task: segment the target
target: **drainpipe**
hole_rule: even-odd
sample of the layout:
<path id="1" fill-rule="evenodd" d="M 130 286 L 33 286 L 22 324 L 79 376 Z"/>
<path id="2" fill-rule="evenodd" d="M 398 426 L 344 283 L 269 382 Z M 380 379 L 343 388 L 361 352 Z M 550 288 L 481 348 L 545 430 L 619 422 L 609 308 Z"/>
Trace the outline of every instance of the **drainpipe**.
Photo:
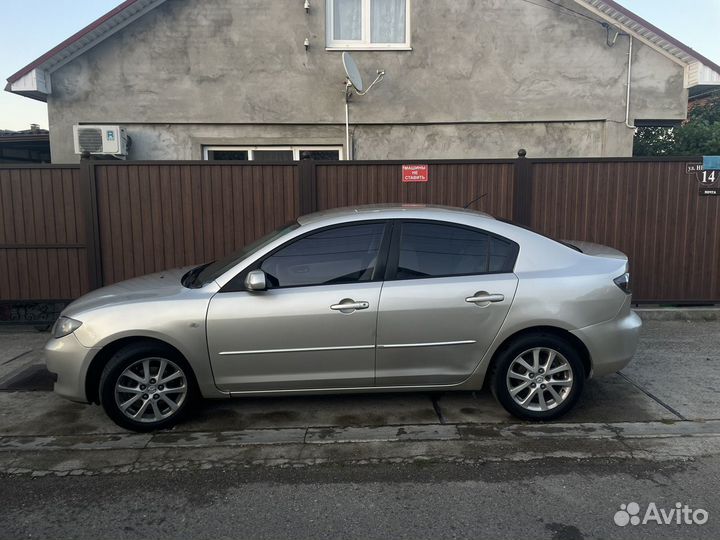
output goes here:
<path id="1" fill-rule="evenodd" d="M 345 106 L 345 117 L 346 139 L 346 155 L 345 160 L 352 160 L 352 154 L 350 146 L 350 139 L 349 116 L 349 98 L 346 97 Z"/>
<path id="2" fill-rule="evenodd" d="M 630 112 L 631 92 L 632 70 L 633 39 L 633 35 L 629 35 L 629 49 L 628 56 L 627 79 L 626 106 L 626 116 L 625 123 L 628 128 L 632 129 L 636 129 L 636 127 L 630 123 Z"/>

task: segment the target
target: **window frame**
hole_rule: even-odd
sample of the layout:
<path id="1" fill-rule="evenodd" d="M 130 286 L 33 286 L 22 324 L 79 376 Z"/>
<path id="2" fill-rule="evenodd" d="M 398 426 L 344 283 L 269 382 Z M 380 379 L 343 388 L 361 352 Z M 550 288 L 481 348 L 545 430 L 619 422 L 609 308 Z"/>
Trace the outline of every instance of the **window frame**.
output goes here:
<path id="1" fill-rule="evenodd" d="M 261 145 L 252 146 L 244 145 L 204 145 L 202 148 L 203 161 L 216 161 L 209 159 L 209 153 L 215 151 L 244 151 L 248 152 L 248 157 L 247 162 L 255 161 L 254 156 L 254 151 L 293 151 L 293 161 L 300 161 L 303 152 L 308 151 L 337 151 L 339 160 L 341 161 L 345 160 L 343 146 L 337 145 L 279 145 L 275 146 Z"/>
<path id="2" fill-rule="evenodd" d="M 411 43 L 411 0 L 405 0 L 405 41 L 402 43 L 371 43 L 371 0 L 361 0 L 362 4 L 361 40 L 336 40 L 333 38 L 334 32 L 334 11 L 333 0 L 326 0 L 326 50 L 330 51 L 359 50 L 412 50 Z"/>
<path id="3" fill-rule="evenodd" d="M 220 293 L 231 292 L 250 292 L 255 293 L 259 291 L 248 291 L 244 284 L 247 274 L 252 271 L 260 269 L 265 260 L 271 257 L 280 250 L 284 249 L 301 240 L 313 235 L 331 230 L 355 225 L 384 224 L 383 234 L 378 252 L 378 262 L 371 278 L 365 281 L 329 284 L 312 284 L 272 287 L 266 289 L 275 291 L 324 286 L 343 286 L 383 282 L 385 277 L 391 245 L 394 224 L 392 220 L 384 219 L 375 219 L 371 220 L 359 220 L 340 223 L 314 229 L 293 238 L 284 243 L 251 263 L 232 278 L 221 288 Z"/>
<path id="4" fill-rule="evenodd" d="M 474 276 L 481 276 L 511 274 L 513 273 L 516 265 L 520 247 L 518 243 L 510 239 L 484 229 L 447 221 L 427 219 L 405 219 L 401 220 L 395 220 L 385 273 L 385 281 L 409 281 Z M 398 278 L 397 273 L 399 264 L 400 250 L 400 244 L 403 225 L 407 223 L 421 223 L 433 225 L 446 226 L 468 230 L 477 233 L 484 234 L 491 238 L 510 243 L 512 251 L 509 258 L 512 260 L 511 269 L 491 272 L 474 273 L 452 274 L 433 276 L 423 276 Z"/>

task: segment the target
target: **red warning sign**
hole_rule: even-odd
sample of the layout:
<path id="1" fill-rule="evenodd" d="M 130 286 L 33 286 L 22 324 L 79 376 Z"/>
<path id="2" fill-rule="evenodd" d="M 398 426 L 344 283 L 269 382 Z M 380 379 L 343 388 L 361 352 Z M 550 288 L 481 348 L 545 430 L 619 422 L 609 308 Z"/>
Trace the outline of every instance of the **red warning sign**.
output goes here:
<path id="1" fill-rule="evenodd" d="M 424 164 L 425 165 L 402 165 L 402 183 L 421 182 L 428 182 L 429 177 L 428 170 L 428 165 Z"/>

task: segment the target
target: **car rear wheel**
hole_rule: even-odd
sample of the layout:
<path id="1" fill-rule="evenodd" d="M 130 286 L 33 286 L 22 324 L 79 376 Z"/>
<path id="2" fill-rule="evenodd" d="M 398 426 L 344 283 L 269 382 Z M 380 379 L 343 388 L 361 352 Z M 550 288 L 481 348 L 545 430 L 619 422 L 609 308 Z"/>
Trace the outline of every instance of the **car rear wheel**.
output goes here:
<path id="1" fill-rule="evenodd" d="M 193 376 L 186 361 L 170 349 L 159 344 L 135 344 L 122 349 L 115 353 L 103 370 L 99 390 L 101 404 L 110 418 L 121 427 L 136 431 L 149 431 L 167 428 L 177 423 L 182 417 L 196 394 Z"/>
<path id="2" fill-rule="evenodd" d="M 585 372 L 580 355 L 572 345 L 558 336 L 547 334 L 535 334 L 522 337 L 501 352 L 494 366 L 491 383 L 493 394 L 508 412 L 523 420 L 547 421 L 560 417 L 572 408 L 579 398 L 584 386 Z"/>

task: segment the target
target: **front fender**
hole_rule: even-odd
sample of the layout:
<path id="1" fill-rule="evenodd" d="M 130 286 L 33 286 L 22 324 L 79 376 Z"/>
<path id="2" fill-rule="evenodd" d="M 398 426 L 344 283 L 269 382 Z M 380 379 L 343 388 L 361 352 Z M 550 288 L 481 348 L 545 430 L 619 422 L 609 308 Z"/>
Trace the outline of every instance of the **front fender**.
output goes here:
<path id="1" fill-rule="evenodd" d="M 112 305 L 105 308 L 93 310 L 84 317 L 82 313 L 75 316 L 84 323 L 76 330 L 75 335 L 82 346 L 94 349 L 102 349 L 120 340 L 131 338 L 150 338 L 164 342 L 178 350 L 189 363 L 196 377 L 201 393 L 206 397 L 216 397 L 225 395 L 215 387 L 208 351 L 205 320 L 209 298 L 201 298 L 175 299 L 169 302 L 143 303 L 120 305 Z"/>

